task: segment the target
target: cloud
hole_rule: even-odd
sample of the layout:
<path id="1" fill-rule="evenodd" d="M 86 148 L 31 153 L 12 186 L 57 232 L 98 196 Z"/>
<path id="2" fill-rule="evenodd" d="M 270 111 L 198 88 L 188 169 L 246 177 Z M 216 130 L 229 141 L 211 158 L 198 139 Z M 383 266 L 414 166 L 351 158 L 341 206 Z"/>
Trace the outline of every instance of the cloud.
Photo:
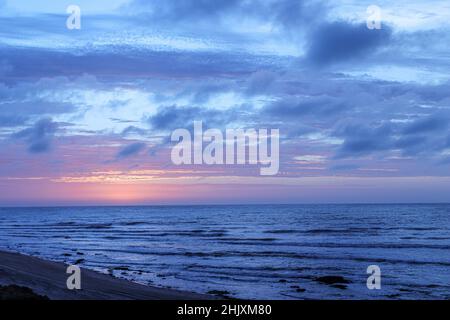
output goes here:
<path id="1" fill-rule="evenodd" d="M 12 114 L 12 109 L 10 114 L 0 114 L 0 127 L 15 127 L 23 124 L 26 122 L 27 118 L 26 116 L 19 114 Z"/>
<path id="2" fill-rule="evenodd" d="M 299 26 L 305 26 L 309 27 L 324 18 L 328 9 L 326 3 L 318 1 L 294 0 L 277 0 L 270 3 L 268 9 L 265 13 L 273 17 L 274 21 L 281 25 L 287 30 L 300 32 Z"/>
<path id="3" fill-rule="evenodd" d="M 135 126 L 129 126 L 122 130 L 121 134 L 122 136 L 133 135 L 137 135 L 144 136 L 148 134 L 148 130 L 143 129 Z"/>
<path id="4" fill-rule="evenodd" d="M 445 54 L 448 50 L 448 36 L 438 39 L 448 31 L 444 28 L 423 33 L 394 30 L 383 22 L 383 30 L 368 30 L 365 25 L 347 21 L 350 16 L 330 1 L 272 0 L 178 0 L 154 1 L 134 0 L 130 11 L 123 10 L 107 15 L 90 15 L 82 33 L 68 32 L 64 25 L 66 14 L 32 14 L 22 17 L 10 16 L 0 22 L 0 89 L 0 114 L 1 138 L 10 137 L 11 128 L 20 127 L 17 131 L 43 117 L 50 117 L 61 126 L 66 121 L 75 124 L 62 133 L 69 138 L 58 137 L 58 144 L 68 143 L 63 150 L 81 150 L 91 155 L 88 161 L 98 164 L 98 159 L 104 157 L 118 163 L 118 158 L 161 151 L 161 157 L 165 154 L 171 130 L 178 128 L 191 129 L 195 120 L 203 121 L 205 127 L 232 127 L 279 128 L 283 138 L 282 159 L 288 163 L 297 155 L 327 154 L 326 170 L 344 171 L 347 159 L 342 163 L 335 158 L 356 158 L 350 169 L 380 157 L 395 166 L 394 156 L 408 155 L 411 175 L 427 168 L 425 157 L 436 159 L 448 156 L 450 141 L 447 124 L 449 116 L 438 111 L 450 106 L 449 82 L 443 82 L 434 75 L 436 70 L 445 75 L 449 62 Z M 27 143 L 31 152 L 48 150 L 54 133 L 43 134 L 41 139 L 33 139 L 32 126 L 19 135 Z M 109 153 L 101 153 L 73 136 L 96 136 Z M 432 81 L 427 85 L 408 77 L 426 69 Z M 287 174 L 299 174 L 298 164 L 285 166 Z M 129 138 L 122 148 L 116 148 L 117 138 Z M 391 72 L 401 74 L 392 78 L 380 76 Z M 111 145 L 102 142 L 110 138 L 114 140 Z M 397 82 L 384 80 L 396 78 Z M 142 141 L 148 141 L 144 148 Z"/>
<path id="5" fill-rule="evenodd" d="M 342 101 L 342 100 L 327 96 L 311 97 L 313 98 L 297 97 L 287 97 L 272 104 L 269 104 L 264 110 L 268 115 L 283 119 L 287 119 L 304 118 L 305 116 L 320 117 L 329 117 L 338 113 L 345 111 L 347 107 Z"/>
<path id="6" fill-rule="evenodd" d="M 167 0 L 163 1 L 151 0 L 135 0 L 125 7 L 130 12 L 135 14 L 142 13 L 148 14 L 151 18 L 151 21 L 164 22 L 168 24 L 176 24 L 195 21 L 197 27 L 202 24 L 207 23 L 214 23 L 216 27 L 222 22 L 229 18 L 238 23 L 245 20 L 253 20 L 262 23 L 271 23 L 275 25 L 280 25 L 287 29 L 297 27 L 301 24 L 311 23 L 311 21 L 319 18 L 325 7 L 320 1 L 294 0 L 254 0 L 250 1 L 234 0 Z"/>
<path id="7" fill-rule="evenodd" d="M 148 121 L 154 130 L 173 130 L 179 128 L 188 128 L 192 127 L 194 121 L 202 121 L 206 126 L 213 127 L 220 127 L 237 119 L 238 115 L 234 109 L 230 110 L 222 111 L 197 107 L 188 107 L 190 106 L 182 107 L 174 105 L 172 106 L 164 107 L 160 107 L 157 113 L 149 118 Z"/>
<path id="8" fill-rule="evenodd" d="M 247 93 L 250 94 L 263 94 L 268 92 L 271 86 L 274 82 L 276 80 L 276 76 L 277 75 L 272 72 L 264 70 L 260 71 L 258 71 L 254 73 L 249 77 L 248 82 Z"/>
<path id="9" fill-rule="evenodd" d="M 53 137 L 56 132 L 58 128 L 58 124 L 54 122 L 49 118 L 43 118 L 35 123 L 32 127 L 22 130 L 14 134 L 13 137 L 19 139 L 23 139 L 27 142 L 28 146 L 28 151 L 31 153 L 41 153 L 49 151 Z"/>
<path id="10" fill-rule="evenodd" d="M 26 81 L 7 85 L 0 82 L 0 127 L 12 127 L 23 126 L 30 122 L 33 122 L 41 118 L 71 113 L 76 111 L 76 107 L 72 104 L 65 101 L 54 101 L 51 92 L 57 88 L 56 84 L 61 85 L 64 83 L 64 79 L 55 79 L 55 81 L 46 81 L 28 82 Z"/>
<path id="11" fill-rule="evenodd" d="M 431 149 L 438 146 L 429 147 L 431 145 L 427 145 L 431 139 L 426 136 L 404 136 L 406 137 L 401 137 L 396 140 L 393 147 L 397 148 L 402 150 L 403 155 L 408 156 L 412 156 L 420 154 L 426 152 L 432 151 Z"/>
<path id="12" fill-rule="evenodd" d="M 386 150 L 390 149 L 392 145 L 391 135 L 392 131 L 392 126 L 389 124 L 371 127 L 367 125 L 349 124 L 337 129 L 334 133 L 334 135 L 344 139 L 344 141 L 338 150 L 335 158 L 357 157 L 367 155 L 377 151 Z"/>
<path id="13" fill-rule="evenodd" d="M 179 21 L 203 18 L 213 19 L 229 10 L 234 9 L 241 3 L 241 0 L 217 0 L 213 1 L 207 0 L 168 0 L 164 1 L 152 0 L 135 0 L 131 5 L 132 9 L 142 10 L 143 8 L 149 10 L 153 16 L 163 20 L 175 21 Z"/>
<path id="14" fill-rule="evenodd" d="M 355 24 L 343 21 L 335 21 L 337 22 L 324 23 L 315 29 L 309 36 L 309 44 L 306 57 L 308 61 L 315 65 L 321 66 L 339 62 L 351 60 L 355 58 L 362 58 L 373 54 L 379 48 L 383 46 L 387 46 L 391 37 L 392 31 L 388 26 L 384 25 L 382 30 L 371 30 L 367 28 L 366 24 Z"/>
<path id="15" fill-rule="evenodd" d="M 447 128 L 449 123 L 450 117 L 447 116 L 441 113 L 437 113 L 430 116 L 424 119 L 420 119 L 406 126 L 404 130 L 404 134 L 417 134 L 431 132 L 441 130 Z"/>
<path id="16" fill-rule="evenodd" d="M 116 158 L 118 159 L 122 159 L 136 154 L 143 150 L 146 146 L 146 144 L 141 142 L 137 142 L 126 146 L 120 150 L 117 154 Z"/>
<path id="17" fill-rule="evenodd" d="M 406 156 L 416 156 L 421 155 L 427 157 L 437 156 L 448 147 L 448 129 L 450 121 L 450 117 L 448 113 L 444 112 L 437 112 L 428 116 L 424 116 L 412 122 L 390 122 L 373 119 L 365 124 L 348 121 L 338 124 L 330 134 L 344 140 L 344 141 L 337 150 L 335 158 L 360 157 L 383 151 L 385 156 L 394 151 L 399 151 Z"/>
<path id="18" fill-rule="evenodd" d="M 231 52 L 197 51 L 193 50 L 177 51 L 167 48 L 155 50 L 151 47 L 137 45 L 122 46 L 120 51 L 116 46 L 105 45 L 95 51 L 93 47 L 89 47 L 79 52 L 75 50 L 70 51 L 23 47 L 0 46 L 0 60 L 8 63 L 11 71 L 4 76 L 0 75 L 0 81 L 10 82 L 16 79 L 26 79 L 30 80 L 55 77 L 81 77 L 87 74 L 95 77 L 99 80 L 111 80 L 111 75 L 120 75 L 120 79 L 144 78 L 148 79 L 152 77 L 162 76 L 173 79 L 178 78 L 185 80 L 187 77 L 199 79 L 203 77 L 220 76 L 231 74 L 244 74 L 253 72 L 263 67 L 262 60 L 239 52 Z M 50 66 L 47 61 L 53 61 Z"/>
<path id="19" fill-rule="evenodd" d="M 332 171 L 348 171 L 355 170 L 359 168 L 360 168 L 360 166 L 353 164 L 338 164 L 331 166 L 329 169 Z"/>

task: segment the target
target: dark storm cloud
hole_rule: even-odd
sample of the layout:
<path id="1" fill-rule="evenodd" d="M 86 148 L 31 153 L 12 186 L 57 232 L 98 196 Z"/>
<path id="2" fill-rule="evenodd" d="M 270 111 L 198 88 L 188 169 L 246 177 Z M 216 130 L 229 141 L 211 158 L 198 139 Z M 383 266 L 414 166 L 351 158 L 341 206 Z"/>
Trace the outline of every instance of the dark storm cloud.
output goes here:
<path id="1" fill-rule="evenodd" d="M 121 159 L 126 158 L 139 153 L 141 151 L 146 147 L 146 144 L 145 143 L 137 142 L 126 146 L 119 151 L 116 156 L 117 159 Z"/>
<path id="2" fill-rule="evenodd" d="M 337 62 L 347 61 L 357 58 L 364 58 L 365 55 L 371 55 L 379 48 L 383 46 L 387 46 L 391 37 L 392 31 L 390 27 L 386 26 L 380 30 L 371 30 L 367 28 L 366 24 L 355 24 L 344 21 L 335 21 L 337 22 L 324 23 L 308 35 L 309 47 L 308 45 L 307 60 L 316 65 L 325 65 Z"/>
<path id="3" fill-rule="evenodd" d="M 32 153 L 41 153 L 46 152 L 50 150 L 52 140 L 58 128 L 58 124 L 54 122 L 49 118 L 43 118 L 35 123 L 32 127 L 22 130 L 14 134 L 13 138 L 25 140 L 28 145 L 28 151 Z"/>

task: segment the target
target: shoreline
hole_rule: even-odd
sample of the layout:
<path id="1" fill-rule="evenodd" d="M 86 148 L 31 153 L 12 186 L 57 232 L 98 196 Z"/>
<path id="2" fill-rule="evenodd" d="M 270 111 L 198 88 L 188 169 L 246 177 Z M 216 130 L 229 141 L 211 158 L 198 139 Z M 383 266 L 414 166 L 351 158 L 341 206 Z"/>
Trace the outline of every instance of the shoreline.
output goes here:
<path id="1" fill-rule="evenodd" d="M 68 265 L 14 252 L 0 251 L 0 300 L 3 294 L 10 298 L 12 290 L 15 299 L 28 298 L 27 291 L 22 296 L 22 291 L 16 292 L 18 288 L 26 291 L 25 288 L 31 289 L 36 298 L 47 298 L 51 300 L 207 300 L 218 299 L 215 296 L 171 289 L 161 288 L 135 283 L 127 280 L 117 278 L 81 267 L 81 290 L 68 290 L 66 282 L 70 274 L 65 273 Z"/>

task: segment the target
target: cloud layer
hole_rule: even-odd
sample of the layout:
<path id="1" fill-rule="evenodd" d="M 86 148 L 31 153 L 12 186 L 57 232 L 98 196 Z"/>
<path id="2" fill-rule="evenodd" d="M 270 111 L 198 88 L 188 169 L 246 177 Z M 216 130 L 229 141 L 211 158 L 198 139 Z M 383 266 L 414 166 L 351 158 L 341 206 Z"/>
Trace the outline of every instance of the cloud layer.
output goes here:
<path id="1" fill-rule="evenodd" d="M 0 27 L 0 143 L 2 149 L 0 178 L 39 177 L 44 157 L 56 168 L 50 178 L 61 182 L 66 177 L 104 176 L 93 172 L 127 172 L 131 170 L 175 170 L 170 161 L 170 132 L 178 127 L 191 130 L 193 121 L 202 121 L 207 128 L 279 128 L 282 136 L 280 173 L 285 178 L 341 176 L 346 177 L 446 177 L 450 174 L 448 163 L 450 156 L 450 80 L 449 69 L 450 10 L 440 2 L 431 1 L 425 8 L 421 1 L 410 1 L 404 11 L 389 1 L 380 1 L 383 28 L 371 30 L 366 27 L 366 6 L 359 1 L 346 1 L 345 5 L 330 1 L 268 0 L 240 1 L 172 0 L 162 1 L 124 0 L 100 6 L 83 4 L 82 30 L 68 30 L 65 25 L 67 14 L 49 1 L 30 6 L 26 15 L 18 3 L 9 2 L 1 14 Z M 213 173 L 209 167 L 200 167 L 192 174 L 192 167 L 172 174 L 188 181 L 209 177 L 253 176 L 258 171 L 254 167 L 219 168 Z M 427 16 L 427 24 L 423 24 L 423 16 Z"/>

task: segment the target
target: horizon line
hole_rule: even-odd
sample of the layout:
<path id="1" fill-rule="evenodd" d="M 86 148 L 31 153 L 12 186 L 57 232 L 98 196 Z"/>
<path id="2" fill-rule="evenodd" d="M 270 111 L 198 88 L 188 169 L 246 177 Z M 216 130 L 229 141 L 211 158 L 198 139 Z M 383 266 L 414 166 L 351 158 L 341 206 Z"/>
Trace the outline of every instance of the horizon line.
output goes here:
<path id="1" fill-rule="evenodd" d="M 450 202 L 353 202 L 355 203 L 323 202 L 322 203 L 314 202 L 308 203 L 262 203 L 261 204 L 255 203 L 239 203 L 229 204 L 213 203 L 173 204 L 121 204 L 123 205 L 115 204 L 90 204 L 60 205 L 0 205 L 0 209 L 21 208 L 78 208 L 101 207 L 180 207 L 222 206 L 272 206 L 277 205 L 281 206 L 306 205 L 450 205 Z"/>

